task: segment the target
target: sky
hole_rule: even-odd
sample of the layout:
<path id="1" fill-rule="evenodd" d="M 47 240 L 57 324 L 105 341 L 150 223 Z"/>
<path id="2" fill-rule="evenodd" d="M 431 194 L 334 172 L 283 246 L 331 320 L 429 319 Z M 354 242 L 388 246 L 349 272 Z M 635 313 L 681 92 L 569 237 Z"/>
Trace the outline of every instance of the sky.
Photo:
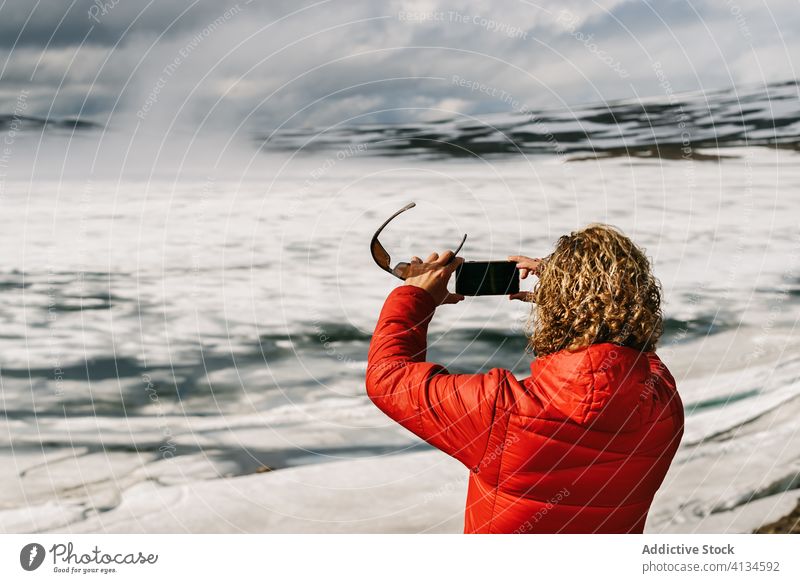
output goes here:
<path id="1" fill-rule="evenodd" d="M 430 121 L 464 115 L 570 106 L 612 100 L 667 96 L 685 91 L 702 91 L 798 78 L 793 64 L 800 61 L 800 2 L 796 0 L 661 0 L 657 1 L 588 0 L 406 1 L 172 0 L 168 1 L 94 0 L 61 1 L 0 0 L 0 114 L 20 113 L 22 98 L 25 114 L 52 117 L 78 117 L 117 127 L 144 126 L 155 132 L 160 127 L 269 129 L 299 127 L 326 127 L 337 124 Z"/>

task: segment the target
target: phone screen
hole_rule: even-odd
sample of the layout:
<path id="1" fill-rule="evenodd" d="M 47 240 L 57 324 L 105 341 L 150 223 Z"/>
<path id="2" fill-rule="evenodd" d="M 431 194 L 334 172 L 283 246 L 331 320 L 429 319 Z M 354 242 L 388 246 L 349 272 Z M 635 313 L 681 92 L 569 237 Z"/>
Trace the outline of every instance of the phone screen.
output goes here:
<path id="1" fill-rule="evenodd" d="M 463 262 L 456 270 L 456 293 L 472 296 L 489 295 L 507 295 L 519 292 L 519 272 L 514 261 L 500 261 L 480 262 Z"/>

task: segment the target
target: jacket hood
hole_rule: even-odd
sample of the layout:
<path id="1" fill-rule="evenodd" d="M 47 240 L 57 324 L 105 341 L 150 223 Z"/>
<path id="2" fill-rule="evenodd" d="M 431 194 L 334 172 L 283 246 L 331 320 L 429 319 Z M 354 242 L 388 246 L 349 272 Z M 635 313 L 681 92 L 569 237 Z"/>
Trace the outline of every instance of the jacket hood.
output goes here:
<path id="1" fill-rule="evenodd" d="M 646 353 L 638 350 L 609 343 L 599 343 L 574 351 L 564 350 L 535 359 L 531 365 L 531 376 L 525 383 L 527 388 L 535 394 L 551 417 L 567 419 L 575 423 L 606 431 L 623 431 L 636 429 L 641 423 L 641 403 L 646 399 L 652 384 L 649 360 Z"/>

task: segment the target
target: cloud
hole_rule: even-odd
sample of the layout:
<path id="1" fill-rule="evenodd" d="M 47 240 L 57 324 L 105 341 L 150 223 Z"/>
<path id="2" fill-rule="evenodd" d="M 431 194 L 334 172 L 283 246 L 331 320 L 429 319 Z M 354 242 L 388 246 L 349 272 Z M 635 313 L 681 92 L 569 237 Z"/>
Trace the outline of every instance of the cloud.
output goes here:
<path id="1" fill-rule="evenodd" d="M 534 108 L 664 94 L 663 79 L 656 75 L 653 63 L 658 62 L 673 91 L 704 90 L 745 83 L 796 78 L 792 64 L 798 61 L 800 37 L 794 29 L 796 2 L 788 0 L 739 7 L 735 2 L 615 1 L 587 3 L 578 0 L 533 2 L 505 0 L 488 5 L 477 0 L 359 1 L 278 2 L 186 0 L 148 4 L 106 1 L 107 11 L 100 13 L 101 2 L 76 1 L 69 5 L 7 1 L 0 9 L 0 113 L 12 109 L 17 90 L 30 89 L 31 115 L 86 116 L 117 127 L 136 127 L 231 128 L 253 133 L 280 126 L 312 126 L 342 123 L 406 121 L 511 110 L 514 103 Z M 469 88 L 454 82 L 454 77 L 475 82 Z"/>
<path id="2" fill-rule="evenodd" d="M 123 0 L 75 0 L 71 2 L 48 2 L 24 0 L 6 0 L 0 9 L 0 47 L 61 47 L 83 43 L 110 46 L 116 44 L 130 34 L 143 33 L 160 34 L 166 30 L 169 35 L 185 34 L 206 21 L 209 15 L 226 6 L 224 2 L 199 2 L 195 0 L 171 0 L 167 2 L 130 2 Z"/>

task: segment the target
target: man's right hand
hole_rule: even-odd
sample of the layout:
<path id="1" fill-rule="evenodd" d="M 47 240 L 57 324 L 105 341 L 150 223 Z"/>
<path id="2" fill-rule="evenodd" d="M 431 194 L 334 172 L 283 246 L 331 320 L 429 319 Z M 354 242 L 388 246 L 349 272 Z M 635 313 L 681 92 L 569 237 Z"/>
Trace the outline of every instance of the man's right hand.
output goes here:
<path id="1" fill-rule="evenodd" d="M 437 305 L 446 304 L 455 304 L 465 299 L 464 295 L 449 292 L 447 288 L 449 281 L 456 268 L 464 262 L 463 257 L 454 257 L 453 251 L 447 251 L 440 255 L 434 252 L 424 262 L 418 257 L 413 257 L 410 264 L 405 282 L 406 285 L 412 285 L 428 291 L 434 299 Z"/>
<path id="2" fill-rule="evenodd" d="M 520 275 L 521 279 L 526 279 L 530 273 L 539 277 L 544 266 L 544 260 L 540 258 L 532 258 L 525 256 L 509 256 L 507 260 L 516 262 L 516 266 L 520 271 Z M 528 302 L 533 302 L 533 296 L 532 292 L 521 292 L 523 291 L 509 295 L 509 299 L 513 300 L 515 299 Z"/>

